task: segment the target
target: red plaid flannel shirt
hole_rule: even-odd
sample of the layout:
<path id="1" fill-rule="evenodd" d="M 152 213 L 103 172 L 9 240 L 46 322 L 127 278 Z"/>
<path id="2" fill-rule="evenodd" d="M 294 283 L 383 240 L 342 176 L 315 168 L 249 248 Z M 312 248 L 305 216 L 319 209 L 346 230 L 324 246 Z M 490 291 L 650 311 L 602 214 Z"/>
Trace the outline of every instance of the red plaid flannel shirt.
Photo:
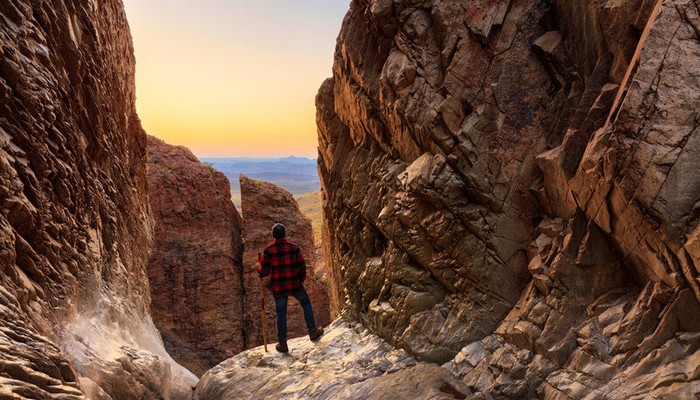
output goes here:
<path id="1" fill-rule="evenodd" d="M 306 264 L 300 249 L 297 245 L 284 239 L 279 239 L 274 242 L 266 246 L 261 255 L 258 270 L 260 276 L 262 277 L 270 275 L 270 282 L 269 287 L 272 291 L 275 297 L 290 295 L 302 286 L 306 276 Z"/>

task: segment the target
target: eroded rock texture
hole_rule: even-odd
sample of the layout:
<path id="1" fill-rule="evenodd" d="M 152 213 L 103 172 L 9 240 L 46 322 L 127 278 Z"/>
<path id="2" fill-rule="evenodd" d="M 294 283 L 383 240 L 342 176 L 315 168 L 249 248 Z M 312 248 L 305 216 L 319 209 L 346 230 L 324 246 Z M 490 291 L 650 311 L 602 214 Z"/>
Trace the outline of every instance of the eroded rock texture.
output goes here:
<path id="1" fill-rule="evenodd" d="M 516 302 L 528 279 L 526 250 L 540 211 L 531 187 L 539 181 L 534 156 L 546 150 L 549 142 L 560 140 L 553 128 L 572 88 L 556 90 L 558 86 L 533 49 L 533 43 L 547 31 L 539 23 L 548 17 L 546 3 L 534 1 L 518 2 L 419 2 L 353 1 L 339 36 L 333 78 L 323 84 L 317 99 L 320 151 L 319 165 L 326 200 L 327 256 L 334 267 L 336 286 L 345 291 L 333 293 L 334 306 L 339 307 L 346 297 L 362 319 L 392 342 L 408 348 L 427 360 L 448 361 L 466 342 L 487 335 Z"/>
<path id="2" fill-rule="evenodd" d="M 359 324 L 345 321 L 339 318 L 330 325 L 325 335 L 316 343 L 310 342 L 307 337 L 289 340 L 290 353 L 263 352 L 262 347 L 246 351 L 216 366 L 203 376 L 195 393 L 195 398 L 201 400 L 273 398 L 294 399 L 443 399 L 466 398 L 467 394 L 472 394 L 467 387 L 448 371 L 436 365 L 418 362 L 404 350 L 394 348 Z"/>
<path id="3" fill-rule="evenodd" d="M 310 220 L 301 213 L 296 202 L 290 193 L 274 184 L 249 178 L 241 174 L 240 178 L 245 245 L 243 257 L 243 276 L 245 295 L 245 306 L 246 346 L 250 348 L 263 344 L 259 277 L 257 271 L 258 263 L 257 254 L 263 250 L 266 245 L 272 242 L 271 229 L 275 223 L 283 223 L 286 228 L 287 239 L 299 245 L 304 256 L 307 266 L 307 277 L 304 285 L 311 300 L 317 325 L 322 326 L 328 325 L 330 318 L 327 288 L 314 277 L 314 252 L 313 233 Z M 289 298 L 287 319 L 289 338 L 308 335 L 301 308 L 294 298 Z M 265 290 L 266 295 L 265 302 L 268 344 L 277 342 L 274 300 L 269 290 Z"/>
<path id="4" fill-rule="evenodd" d="M 145 150 L 146 138 L 134 108 L 134 59 L 128 27 L 121 2 L 112 0 L 96 2 L 5 0 L 0 5 L 0 231 L 0 398 L 104 399 L 109 398 L 186 398 L 197 379 L 169 358 L 148 313 L 150 298 L 146 267 L 153 233 L 146 192 Z"/>
<path id="5" fill-rule="evenodd" d="M 700 106 L 700 19 L 698 3 L 686 0 L 654 1 L 421 1 L 353 0 L 338 39 L 332 78 L 324 82 L 317 97 L 320 169 L 324 198 L 324 245 L 331 276 L 331 302 L 335 312 L 346 305 L 354 316 L 385 339 L 424 360 L 444 363 L 474 390 L 496 398 L 692 398 L 700 393 L 700 306 L 700 229 L 698 223 L 700 204 L 698 110 Z"/>
<path id="6" fill-rule="evenodd" d="M 187 148 L 170 145 L 149 135 L 147 168 L 149 187 L 149 198 L 155 222 L 155 245 L 147 268 L 152 291 L 151 312 L 155 323 L 161 333 L 167 350 L 177 361 L 198 375 L 244 349 L 242 263 L 242 221 L 230 198 L 230 186 L 227 178 L 221 173 L 203 164 Z"/>

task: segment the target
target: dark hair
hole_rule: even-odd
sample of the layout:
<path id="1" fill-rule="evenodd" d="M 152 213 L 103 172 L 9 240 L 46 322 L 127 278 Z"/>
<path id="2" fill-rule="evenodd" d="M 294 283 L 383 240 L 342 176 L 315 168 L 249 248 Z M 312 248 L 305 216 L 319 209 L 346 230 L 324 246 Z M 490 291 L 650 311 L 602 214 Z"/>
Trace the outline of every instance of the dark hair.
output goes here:
<path id="1" fill-rule="evenodd" d="M 281 239 L 285 238 L 286 234 L 286 230 L 284 225 L 280 223 L 276 223 L 272 228 L 272 234 L 273 238 L 277 239 Z"/>

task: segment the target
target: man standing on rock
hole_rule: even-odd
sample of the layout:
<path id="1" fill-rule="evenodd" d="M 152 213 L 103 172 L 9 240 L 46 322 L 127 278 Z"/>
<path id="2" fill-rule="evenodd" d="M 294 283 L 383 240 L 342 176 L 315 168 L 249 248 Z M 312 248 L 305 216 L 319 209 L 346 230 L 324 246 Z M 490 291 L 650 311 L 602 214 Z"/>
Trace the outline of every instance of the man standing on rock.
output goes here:
<path id="1" fill-rule="evenodd" d="M 277 321 L 277 328 L 279 341 L 275 350 L 284 353 L 288 352 L 287 339 L 287 325 L 286 320 L 288 296 L 290 295 L 296 298 L 302 307 L 305 321 L 309 334 L 310 340 L 314 341 L 320 338 L 324 332 L 323 328 L 316 327 L 312 306 L 308 295 L 303 285 L 306 275 L 306 264 L 300 249 L 296 244 L 286 240 L 286 230 L 283 224 L 277 223 L 272 228 L 272 235 L 275 241 L 267 246 L 259 256 L 260 265 L 258 270 L 260 277 L 270 276 L 269 288 L 272 290 L 275 302 Z"/>

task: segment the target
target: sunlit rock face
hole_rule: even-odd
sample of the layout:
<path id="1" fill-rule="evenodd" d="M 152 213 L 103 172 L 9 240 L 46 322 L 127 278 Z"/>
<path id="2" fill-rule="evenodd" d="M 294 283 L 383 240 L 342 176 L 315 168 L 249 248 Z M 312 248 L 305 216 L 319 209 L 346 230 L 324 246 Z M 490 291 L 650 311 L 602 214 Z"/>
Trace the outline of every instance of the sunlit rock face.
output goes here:
<path id="1" fill-rule="evenodd" d="M 220 362 L 245 349 L 245 337 L 243 319 L 243 292 L 241 262 L 243 248 L 242 237 L 242 220 L 231 200 L 229 181 L 223 174 L 201 163 L 187 148 L 170 145 L 149 135 L 147 168 L 149 188 L 149 198 L 155 223 L 154 247 L 149 261 L 148 272 L 151 289 L 151 310 L 154 322 L 160 331 L 168 351 L 178 362 L 199 375 Z"/>
<path id="2" fill-rule="evenodd" d="M 534 228 L 542 212 L 533 189 L 541 179 L 534 158 L 562 136 L 554 130 L 569 93 L 558 89 L 551 75 L 534 50 L 533 43 L 547 31 L 540 23 L 548 18 L 546 4 L 533 1 L 516 3 L 443 1 L 433 6 L 431 2 L 352 2 L 339 36 L 332 78 L 323 84 L 317 97 L 320 153 L 319 166 L 325 199 L 326 234 L 324 245 L 337 291 L 331 295 L 336 309 L 347 303 L 363 322 L 394 344 L 407 348 L 423 359 L 439 362 L 450 360 L 467 342 L 486 336 L 517 301 L 528 280 L 527 246 L 534 237 Z"/>
<path id="3" fill-rule="evenodd" d="M 271 228 L 276 223 L 285 224 L 287 239 L 299 245 L 307 265 L 307 276 L 304 286 L 310 296 L 316 322 L 319 327 L 327 325 L 330 321 L 328 294 L 326 286 L 316 279 L 314 272 L 315 255 L 312 229 L 310 220 L 300 212 L 299 208 L 291 193 L 271 183 L 252 179 L 241 174 L 240 179 L 245 245 L 243 257 L 244 307 L 244 316 L 246 331 L 247 349 L 263 344 L 262 318 L 257 254 L 274 241 L 271 235 Z M 295 299 L 289 298 L 287 320 L 289 338 L 308 335 L 301 308 Z M 274 299 L 270 291 L 265 288 L 265 306 L 268 343 L 277 343 L 277 337 Z"/>
<path id="4" fill-rule="evenodd" d="M 569 2 L 559 1 L 359 1 L 352 1 L 338 38 L 332 78 L 323 83 L 318 95 L 319 165 L 324 197 L 324 249 L 331 276 L 331 303 L 335 312 L 346 306 L 352 315 L 378 335 L 423 360 L 443 363 L 472 389 L 496 398 L 692 398 L 700 393 L 698 362 L 700 358 L 700 279 L 700 179 L 700 137 L 697 111 L 700 107 L 700 18 L 696 4 L 690 1 Z"/>
<path id="5" fill-rule="evenodd" d="M 152 226 L 146 193 L 146 138 L 134 108 L 134 59 L 129 31 L 120 0 L 92 1 L 0 1 L 0 185 L 2 209 L 0 226 L 0 397 L 49 399 L 188 398 L 196 378 L 169 358 L 149 315 L 150 298 L 146 264 L 152 241 Z"/>
<path id="6" fill-rule="evenodd" d="M 418 362 L 404 350 L 395 348 L 360 325 L 339 319 L 330 325 L 325 335 L 317 342 L 311 342 L 307 337 L 289 340 L 290 353 L 283 354 L 272 351 L 267 353 L 260 347 L 242 353 L 213 368 L 202 377 L 195 393 L 195 399 L 202 400 L 271 398 L 290 399 L 443 399 L 466 398 L 466 394 L 472 394 L 467 387 L 459 382 L 449 371 L 436 365 Z"/>

